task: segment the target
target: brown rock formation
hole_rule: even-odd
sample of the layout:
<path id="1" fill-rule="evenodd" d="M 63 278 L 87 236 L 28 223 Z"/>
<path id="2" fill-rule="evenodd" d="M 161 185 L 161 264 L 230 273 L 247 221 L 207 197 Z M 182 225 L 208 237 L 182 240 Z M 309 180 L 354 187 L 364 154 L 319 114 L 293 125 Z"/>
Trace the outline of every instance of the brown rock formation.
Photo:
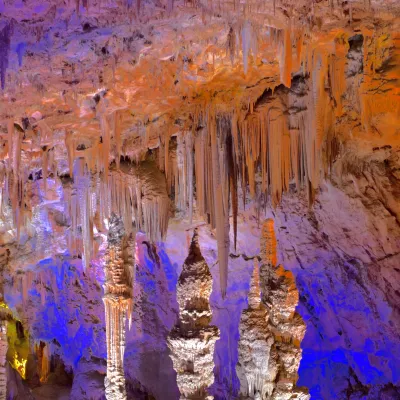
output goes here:
<path id="1" fill-rule="evenodd" d="M 177 381 L 182 399 L 211 399 L 206 390 L 214 381 L 214 363 L 213 359 L 215 343 L 219 338 L 219 332 L 218 328 L 210 324 L 212 315 L 209 304 L 209 299 L 212 288 L 212 278 L 208 266 L 200 252 L 196 231 L 193 236 L 188 256 L 185 262 L 178 282 L 177 295 L 179 306 L 179 321 L 168 337 L 168 342 L 175 371 L 177 372 Z"/>

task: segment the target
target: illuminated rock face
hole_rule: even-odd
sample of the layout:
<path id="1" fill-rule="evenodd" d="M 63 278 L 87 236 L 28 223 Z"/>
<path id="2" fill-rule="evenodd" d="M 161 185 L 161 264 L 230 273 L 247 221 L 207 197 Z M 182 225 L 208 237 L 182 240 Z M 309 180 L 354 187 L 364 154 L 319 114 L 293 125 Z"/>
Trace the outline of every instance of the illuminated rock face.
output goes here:
<path id="1" fill-rule="evenodd" d="M 190 247 L 188 256 L 185 261 L 181 274 L 178 281 L 177 294 L 179 306 L 179 321 L 168 337 L 168 342 L 174 367 L 177 374 L 177 382 L 180 393 L 182 399 L 212 399 L 207 390 L 212 384 L 214 380 L 214 353 L 215 343 L 219 338 L 219 331 L 217 327 L 210 324 L 212 315 L 209 303 L 209 299 L 212 287 L 212 278 L 207 264 L 201 254 L 198 243 L 197 233 L 195 231 Z"/>
<path id="2" fill-rule="evenodd" d="M 127 318 L 131 319 L 132 308 L 133 260 L 133 253 L 134 249 L 133 240 L 125 235 L 122 219 L 113 214 L 109 222 L 108 245 L 105 258 L 105 270 L 106 277 L 103 300 L 105 305 L 106 321 L 107 345 L 107 375 L 105 381 L 105 386 L 106 398 L 109 400 L 126 399 L 126 393 L 124 372 L 123 365 L 125 346 L 125 333 Z"/>

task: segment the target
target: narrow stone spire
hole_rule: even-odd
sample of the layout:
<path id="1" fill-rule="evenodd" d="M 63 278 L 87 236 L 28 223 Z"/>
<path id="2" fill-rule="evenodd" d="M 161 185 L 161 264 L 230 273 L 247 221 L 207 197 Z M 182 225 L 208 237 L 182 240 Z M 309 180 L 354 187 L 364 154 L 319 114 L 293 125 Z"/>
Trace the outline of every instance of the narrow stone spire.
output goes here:
<path id="1" fill-rule="evenodd" d="M 111 215 L 108 237 L 108 247 L 106 253 L 106 261 L 105 265 L 106 281 L 104 285 L 104 295 L 103 299 L 105 306 L 106 326 L 107 348 L 107 375 L 105 380 L 106 396 L 107 400 L 123 400 L 127 399 L 123 364 L 125 345 L 125 335 L 126 319 L 131 316 L 132 309 L 133 275 L 133 258 L 134 244 L 133 237 L 126 235 L 122 219 L 114 214 Z"/>

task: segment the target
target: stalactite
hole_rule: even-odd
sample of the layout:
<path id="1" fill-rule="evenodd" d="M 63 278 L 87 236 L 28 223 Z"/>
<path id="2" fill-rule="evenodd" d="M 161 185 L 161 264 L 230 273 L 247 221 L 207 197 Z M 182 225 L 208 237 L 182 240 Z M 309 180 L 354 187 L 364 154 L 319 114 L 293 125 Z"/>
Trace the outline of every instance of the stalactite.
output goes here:
<path id="1" fill-rule="evenodd" d="M 250 22 L 246 20 L 242 28 L 242 47 L 243 65 L 244 73 L 247 74 L 248 68 L 248 59 L 251 45 L 252 37 L 251 27 Z"/>
<path id="2" fill-rule="evenodd" d="M 130 319 L 132 307 L 132 303 L 134 272 L 134 263 L 133 259 L 135 250 L 134 245 L 134 239 L 132 234 L 126 235 L 122 218 L 112 214 L 110 219 L 108 237 L 108 245 L 105 258 L 105 268 L 106 280 L 104 286 L 104 293 L 103 300 L 105 305 L 106 327 L 107 351 L 107 375 L 105 380 L 106 394 L 107 400 L 123 400 L 127 398 L 123 365 L 124 358 L 126 319 Z"/>
<path id="3" fill-rule="evenodd" d="M 226 161 L 225 157 L 226 153 L 226 140 L 225 133 L 223 128 L 217 132 L 217 124 L 215 120 L 215 116 L 210 109 L 208 119 L 208 129 L 210 130 L 211 144 L 212 170 L 212 190 L 214 197 L 214 213 L 216 225 L 216 232 L 218 247 L 218 257 L 220 276 L 221 297 L 225 297 L 227 284 L 228 274 L 229 246 L 230 242 L 229 235 L 229 202 L 228 193 L 229 182 L 227 174 Z"/>
<path id="4" fill-rule="evenodd" d="M 110 123 L 107 115 L 103 112 L 101 116 L 101 125 L 102 141 L 102 145 L 101 149 L 102 153 L 101 160 L 101 164 L 104 175 L 105 180 L 108 181 L 109 160 L 111 145 L 111 140 Z"/>
<path id="5" fill-rule="evenodd" d="M 9 59 L 10 44 L 11 30 L 11 26 L 8 22 L 0 29 L 0 82 L 2 90 L 6 89 L 5 88 L 6 78 L 6 71 L 8 67 Z"/>
<path id="6" fill-rule="evenodd" d="M 93 252 L 93 216 L 91 198 L 91 178 L 84 159 L 82 157 L 75 160 L 74 167 L 74 185 L 75 197 L 71 203 L 72 213 L 72 228 L 75 236 L 77 233 L 78 220 L 82 230 L 83 254 L 83 262 L 84 268 L 89 268 L 90 263 Z"/>
<path id="7" fill-rule="evenodd" d="M 48 153 L 47 148 L 48 147 L 44 146 L 42 160 L 42 172 L 44 187 L 44 196 L 46 195 L 47 189 L 47 185 L 48 167 Z"/>
<path id="8" fill-rule="evenodd" d="M 122 163 L 120 167 L 120 171 L 112 171 L 111 178 L 111 210 L 122 216 L 128 233 L 132 231 L 132 219 L 134 218 L 137 229 L 143 229 L 148 235 L 151 241 L 158 241 L 165 237 L 167 231 L 170 205 L 164 176 L 153 163 L 146 161 L 136 165 L 129 163 Z"/>
<path id="9" fill-rule="evenodd" d="M 343 112 L 342 103 L 342 97 L 345 91 L 346 87 L 346 77 L 345 73 L 346 61 L 346 56 L 348 52 L 348 43 L 347 38 L 343 35 L 339 35 L 335 40 L 335 50 L 333 55 L 332 53 L 329 67 L 330 71 L 331 83 L 332 90 L 336 105 L 335 110 L 337 116 L 340 118 Z"/>
<path id="10" fill-rule="evenodd" d="M 283 55 L 281 59 L 281 66 L 280 64 L 281 72 L 281 81 L 285 86 L 290 87 L 291 85 L 292 60 L 292 50 L 291 33 L 291 29 L 289 24 L 289 28 L 285 29 L 284 33 L 284 37 L 283 50 L 282 48 Z"/>
<path id="11" fill-rule="evenodd" d="M 115 110 L 114 115 L 114 136 L 116 147 L 116 161 L 117 169 L 119 168 L 122 149 L 121 127 L 122 121 L 122 117 L 120 112 L 116 111 Z"/>
<path id="12" fill-rule="evenodd" d="M 238 207 L 238 199 L 237 180 L 238 180 L 237 176 L 234 152 L 234 147 L 233 143 L 232 136 L 229 135 L 227 145 L 227 158 L 229 181 L 231 202 L 232 204 L 233 228 L 234 242 L 234 248 L 236 252 L 237 236 L 237 229 Z"/>
<path id="13" fill-rule="evenodd" d="M 187 201 L 188 195 L 187 197 L 188 190 L 187 183 L 188 185 L 187 174 L 187 170 L 186 166 L 187 162 L 185 144 L 185 139 L 184 135 L 179 135 L 177 139 L 177 158 L 178 178 L 178 182 L 177 186 L 178 190 L 178 196 L 175 201 L 178 208 L 183 211 L 186 211 L 187 207 Z"/>
<path id="14" fill-rule="evenodd" d="M 207 146 L 206 142 L 207 138 L 207 134 L 206 129 L 202 128 L 197 131 L 195 139 L 195 167 L 196 189 L 196 201 L 197 207 L 199 214 L 205 216 L 207 213 L 206 180 L 207 178 L 207 160 L 206 156 Z"/>
<path id="15" fill-rule="evenodd" d="M 235 55 L 236 47 L 236 36 L 234 31 L 232 27 L 230 27 L 228 34 L 226 48 L 227 46 L 227 52 L 229 55 L 232 67 L 234 64 Z"/>
<path id="16" fill-rule="evenodd" d="M 190 223 L 192 223 L 193 213 L 193 207 L 194 185 L 194 168 L 193 145 L 193 137 L 192 132 L 188 132 L 185 138 L 186 152 L 187 177 L 188 183 L 187 187 L 188 193 L 189 218 Z"/>

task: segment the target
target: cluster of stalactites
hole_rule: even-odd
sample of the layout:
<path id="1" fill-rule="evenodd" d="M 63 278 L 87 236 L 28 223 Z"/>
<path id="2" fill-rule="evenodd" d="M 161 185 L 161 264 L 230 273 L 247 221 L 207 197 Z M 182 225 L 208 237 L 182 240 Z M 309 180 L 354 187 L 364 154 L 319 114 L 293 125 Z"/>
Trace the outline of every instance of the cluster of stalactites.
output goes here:
<path id="1" fill-rule="evenodd" d="M 236 240 L 237 193 L 237 186 L 235 163 L 233 159 L 233 145 L 230 139 L 230 127 L 226 125 L 227 119 L 218 119 L 213 109 L 209 108 L 206 114 L 196 121 L 203 127 L 197 130 L 194 140 L 194 164 L 196 191 L 196 202 L 198 213 L 216 229 L 218 248 L 218 255 L 220 275 L 220 285 L 222 296 L 226 294 L 230 242 L 229 233 L 229 221 L 230 197 L 232 201 L 232 208 L 234 212 L 234 231 Z M 188 187 L 193 190 L 193 183 Z M 192 158 L 191 151 L 187 152 Z"/>
<path id="2" fill-rule="evenodd" d="M 271 92 L 266 91 L 259 103 L 250 105 L 247 111 L 238 110 L 230 114 L 219 114 L 211 104 L 204 110 L 193 115 L 193 132 L 182 133 L 178 140 L 178 167 L 179 180 L 184 182 L 178 196 L 175 200 L 179 207 L 188 210 L 191 217 L 193 208 L 192 202 L 195 196 L 197 210 L 216 230 L 222 296 L 226 293 L 229 248 L 230 244 L 229 231 L 229 214 L 232 212 L 234 245 L 236 246 L 238 203 L 240 186 L 244 203 L 248 191 L 259 207 L 269 199 L 274 207 L 280 202 L 283 192 L 288 190 L 292 182 L 298 190 L 305 186 L 311 203 L 322 176 L 326 175 L 333 158 L 332 143 L 335 139 L 332 128 L 334 115 L 332 101 L 326 90 L 329 68 L 337 86 L 333 94 L 338 104 L 345 88 L 342 76 L 345 60 L 344 51 L 338 51 L 338 56 L 330 57 L 324 53 L 315 53 L 315 59 L 304 60 L 303 64 L 305 71 L 312 70 L 311 77 L 301 76 L 291 80 L 292 66 L 283 69 L 287 86 L 302 85 L 300 96 L 282 86 Z M 342 39 L 336 41 L 338 49 L 342 49 Z M 283 48 L 290 36 L 284 35 Z M 327 156 L 321 156 L 325 148 Z M 293 109 L 299 112 L 287 112 Z M 300 59 L 301 52 L 296 59 Z"/>
<path id="3" fill-rule="evenodd" d="M 85 157 L 78 157 L 73 162 L 73 184 L 64 187 L 64 198 L 66 214 L 71 224 L 69 230 L 68 241 L 69 249 L 74 254 L 83 254 L 83 267 L 88 267 L 96 251 L 94 239 L 94 228 L 101 232 L 106 230 L 109 216 L 113 213 L 121 216 L 125 231 L 128 235 L 136 230 L 142 230 L 146 232 L 151 241 L 155 242 L 164 239 L 167 231 L 170 209 L 170 202 L 167 191 L 165 178 L 153 162 L 147 161 L 138 164 L 128 163 L 121 163 L 118 168 L 114 167 L 107 172 L 109 179 L 105 179 L 104 173 L 93 173 L 90 168 Z"/>
<path id="4" fill-rule="evenodd" d="M 105 306 L 107 349 L 107 375 L 105 380 L 106 394 L 107 400 L 115 400 L 126 399 L 125 379 L 124 375 L 123 364 L 125 345 L 125 337 L 126 321 L 129 317 L 129 326 L 131 321 L 134 271 L 134 239 L 132 234 L 128 235 L 126 234 L 123 222 L 121 217 L 112 214 L 109 221 L 108 244 L 105 256 L 105 274 L 104 295 L 103 299 Z"/>
<path id="5" fill-rule="evenodd" d="M 23 132 L 15 128 L 13 121 L 10 119 L 7 123 L 7 159 L 0 163 L 0 215 L 3 219 L 3 221 L 7 221 L 10 205 L 12 212 L 12 228 L 16 228 L 17 238 L 19 238 L 21 228 L 27 222 L 26 203 L 30 203 L 26 195 L 26 190 L 28 174 L 26 170 L 22 165 L 21 158 L 22 149 L 21 148 Z"/>

